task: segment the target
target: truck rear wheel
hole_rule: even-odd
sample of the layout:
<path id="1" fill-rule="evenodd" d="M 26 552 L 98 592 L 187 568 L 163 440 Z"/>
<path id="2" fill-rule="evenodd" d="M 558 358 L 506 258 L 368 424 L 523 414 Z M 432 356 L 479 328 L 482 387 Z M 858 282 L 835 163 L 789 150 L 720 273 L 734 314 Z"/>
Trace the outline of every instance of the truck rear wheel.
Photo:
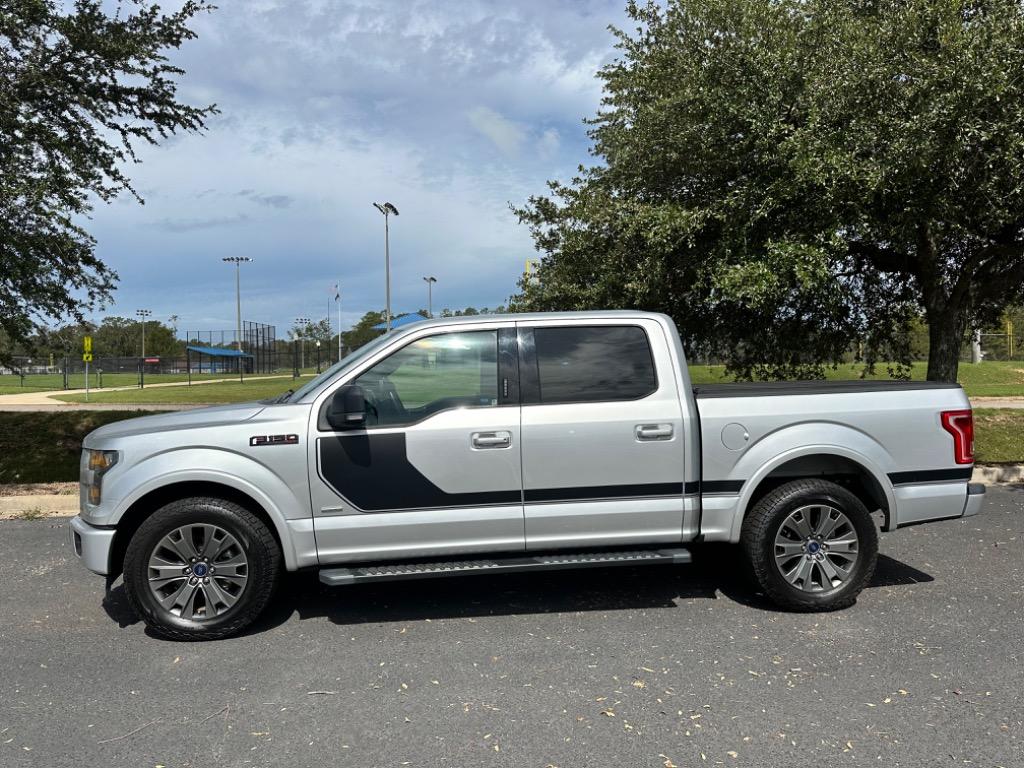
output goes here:
<path id="1" fill-rule="evenodd" d="M 281 556 L 277 542 L 264 522 L 240 505 L 218 498 L 187 498 L 170 503 L 158 510 L 139 527 L 128 545 L 124 565 L 125 590 L 132 607 L 153 631 L 167 638 L 179 640 L 217 639 L 237 633 L 255 619 L 269 602 L 279 577 Z"/>
<path id="2" fill-rule="evenodd" d="M 865 506 L 855 495 L 835 483 L 816 479 L 805 479 L 787 483 L 762 498 L 745 518 L 742 534 L 742 543 L 758 583 L 775 603 L 786 608 L 803 611 L 827 611 L 850 607 L 872 577 L 877 559 L 878 538 L 875 523 Z"/>

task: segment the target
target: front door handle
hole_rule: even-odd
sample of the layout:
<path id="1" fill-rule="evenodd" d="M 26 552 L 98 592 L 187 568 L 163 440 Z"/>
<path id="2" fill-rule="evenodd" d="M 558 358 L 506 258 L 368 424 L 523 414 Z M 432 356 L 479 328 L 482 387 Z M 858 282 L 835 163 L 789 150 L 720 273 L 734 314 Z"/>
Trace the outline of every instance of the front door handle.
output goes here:
<path id="1" fill-rule="evenodd" d="M 510 447 L 512 442 L 512 437 L 510 432 L 506 431 L 498 431 L 494 432 L 477 432 L 472 434 L 471 441 L 474 448 L 483 449 L 497 449 Z"/>
<path id="2" fill-rule="evenodd" d="M 670 440 L 673 435 L 673 428 L 671 424 L 642 424 L 636 426 L 635 431 L 636 439 L 640 441 L 647 441 Z"/>

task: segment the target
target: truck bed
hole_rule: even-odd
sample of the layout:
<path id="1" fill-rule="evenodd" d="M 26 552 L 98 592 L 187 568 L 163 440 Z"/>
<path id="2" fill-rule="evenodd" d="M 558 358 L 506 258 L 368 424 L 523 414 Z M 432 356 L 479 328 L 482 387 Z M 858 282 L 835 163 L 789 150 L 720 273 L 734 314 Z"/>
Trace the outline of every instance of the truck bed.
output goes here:
<path id="1" fill-rule="evenodd" d="M 737 540 L 743 492 L 758 485 L 768 467 L 775 478 L 870 473 L 870 487 L 893 514 L 888 519 L 888 527 L 962 515 L 972 467 L 954 463 L 954 438 L 940 425 L 940 412 L 969 409 L 969 402 L 958 384 L 915 381 L 853 381 L 745 382 L 694 386 L 701 435 L 702 505 L 701 531 L 706 540 Z M 715 493 L 708 493 L 709 481 Z"/>

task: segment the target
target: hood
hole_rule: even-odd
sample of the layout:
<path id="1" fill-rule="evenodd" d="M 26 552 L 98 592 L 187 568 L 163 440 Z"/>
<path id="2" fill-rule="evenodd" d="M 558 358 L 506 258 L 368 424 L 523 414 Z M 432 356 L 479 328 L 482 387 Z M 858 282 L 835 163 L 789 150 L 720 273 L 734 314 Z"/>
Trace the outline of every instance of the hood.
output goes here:
<path id="1" fill-rule="evenodd" d="M 87 435 L 83 443 L 83 447 L 92 447 L 101 441 L 113 438 L 129 437 L 183 429 L 232 425 L 251 419 L 265 409 L 265 405 L 259 402 L 234 404 L 182 411 L 163 413 L 122 420 L 100 427 Z"/>

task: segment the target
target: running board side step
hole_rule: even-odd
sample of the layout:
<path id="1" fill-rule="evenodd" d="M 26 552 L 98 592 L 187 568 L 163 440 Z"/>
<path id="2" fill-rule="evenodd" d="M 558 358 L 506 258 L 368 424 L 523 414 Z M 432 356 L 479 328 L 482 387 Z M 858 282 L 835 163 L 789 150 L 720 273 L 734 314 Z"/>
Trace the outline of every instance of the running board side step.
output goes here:
<path id="1" fill-rule="evenodd" d="M 460 560 L 456 561 L 434 561 L 410 563 L 387 563 L 322 569 L 319 573 L 319 580 L 327 585 L 338 586 L 373 581 L 386 581 L 497 573 L 509 573 L 594 567 L 678 564 L 690 563 L 692 559 L 690 551 L 683 548 L 582 553 L 561 553 Z"/>

